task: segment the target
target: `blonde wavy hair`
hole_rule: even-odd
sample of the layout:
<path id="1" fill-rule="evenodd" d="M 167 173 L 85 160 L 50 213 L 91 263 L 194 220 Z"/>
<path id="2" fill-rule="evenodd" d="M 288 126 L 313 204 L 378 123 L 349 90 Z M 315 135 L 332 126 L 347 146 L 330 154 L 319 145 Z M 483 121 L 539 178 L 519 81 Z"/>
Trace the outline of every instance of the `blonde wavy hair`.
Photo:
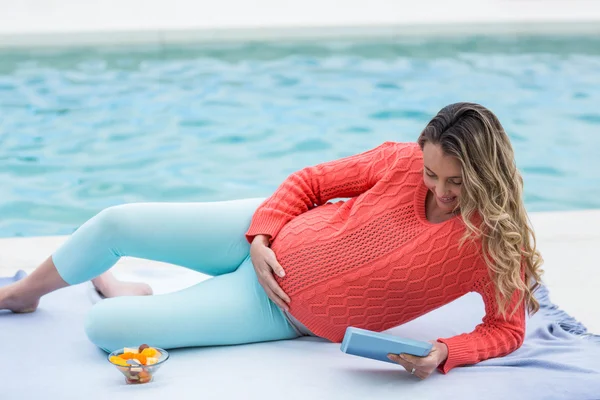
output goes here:
<path id="1" fill-rule="evenodd" d="M 461 245 L 468 239 L 481 239 L 484 258 L 495 286 L 499 313 L 506 318 L 507 306 L 515 292 L 519 293 L 519 305 L 525 300 L 529 313 L 533 314 L 539 310 L 539 304 L 533 293 L 541 283 L 541 271 L 542 258 L 536 247 L 536 239 L 523 202 L 523 179 L 516 167 L 513 149 L 509 139 L 498 119 L 490 110 L 478 104 L 470 103 L 456 103 L 444 107 L 428 124 L 417 141 L 422 149 L 426 143 L 439 144 L 445 154 L 456 158 L 462 166 L 463 185 L 458 207 L 467 229 L 461 241 Z M 510 315 L 518 310 L 516 306 Z"/>

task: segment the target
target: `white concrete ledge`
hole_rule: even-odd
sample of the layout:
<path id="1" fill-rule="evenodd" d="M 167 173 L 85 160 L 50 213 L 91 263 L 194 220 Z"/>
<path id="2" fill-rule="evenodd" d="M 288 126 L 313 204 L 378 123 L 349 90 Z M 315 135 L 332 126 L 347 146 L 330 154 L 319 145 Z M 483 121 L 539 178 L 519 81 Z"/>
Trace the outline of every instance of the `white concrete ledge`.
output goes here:
<path id="1" fill-rule="evenodd" d="M 239 0 L 221 0 L 217 2 L 203 2 L 192 0 L 161 1 L 157 0 L 106 0 L 99 2 L 76 0 L 0 0 L 0 47 L 120 44 L 135 44 L 142 43 L 161 44 L 193 41 L 238 40 L 304 39 L 330 37 L 348 37 L 418 35 L 439 35 L 473 33 L 586 34 L 600 32 L 600 3 L 592 0 L 422 0 L 418 2 L 406 2 L 395 0 L 255 0 L 251 2 Z"/>
<path id="2" fill-rule="evenodd" d="M 600 210 L 587 210 L 585 211 L 532 213 L 531 218 L 538 241 L 538 246 L 545 261 L 543 268 L 545 270 L 544 281 L 550 290 L 552 300 L 566 311 L 584 323 L 592 333 L 600 334 L 600 315 L 597 310 L 600 300 L 600 274 L 598 250 L 600 246 Z M 12 275 L 18 268 L 30 272 L 60 246 L 69 236 L 10 238 L 0 239 L 0 276 Z M 114 268 L 115 274 L 127 277 L 127 269 L 151 265 L 160 268 L 174 268 L 164 263 L 125 257 Z"/>

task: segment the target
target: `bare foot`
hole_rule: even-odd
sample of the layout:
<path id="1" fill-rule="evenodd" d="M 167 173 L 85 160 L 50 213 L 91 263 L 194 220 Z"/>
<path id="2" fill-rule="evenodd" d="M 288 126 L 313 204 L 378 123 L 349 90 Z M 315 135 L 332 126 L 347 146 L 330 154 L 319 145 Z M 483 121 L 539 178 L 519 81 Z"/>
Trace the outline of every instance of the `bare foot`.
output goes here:
<path id="1" fill-rule="evenodd" d="M 112 297 L 127 296 L 144 296 L 153 294 L 152 288 L 148 284 L 139 282 L 127 282 L 117 281 L 106 286 L 100 290 L 97 286 L 96 288 L 102 295 L 108 298 Z"/>
<path id="2" fill-rule="evenodd" d="M 28 298 L 25 296 L 19 295 L 18 285 L 15 284 L 0 288 L 0 310 L 9 310 L 15 313 L 30 313 L 35 311 L 39 304 L 39 297 L 35 298 Z"/>
<path id="3" fill-rule="evenodd" d="M 153 294 L 152 288 L 148 284 L 139 282 L 125 282 L 118 280 L 111 274 L 105 273 L 92 281 L 97 291 L 107 298 L 123 296 L 144 296 Z"/>

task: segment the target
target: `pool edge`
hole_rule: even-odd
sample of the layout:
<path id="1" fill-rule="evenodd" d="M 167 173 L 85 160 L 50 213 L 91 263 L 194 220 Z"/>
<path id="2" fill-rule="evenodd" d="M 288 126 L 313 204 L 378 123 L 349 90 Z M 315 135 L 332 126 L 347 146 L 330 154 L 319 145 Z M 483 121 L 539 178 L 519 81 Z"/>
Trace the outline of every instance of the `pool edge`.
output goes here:
<path id="1" fill-rule="evenodd" d="M 539 36 L 600 35 L 600 16 L 598 20 L 580 21 L 513 21 L 505 20 L 476 23 L 460 21 L 446 22 L 419 22 L 391 24 L 361 24 L 342 26 L 321 25 L 309 26 L 225 27 L 167 29 L 128 29 L 118 30 L 62 31 L 0 32 L 0 50 L 43 47 L 128 46 L 138 44 L 163 46 L 164 45 L 194 43 L 243 42 L 256 41 L 273 42 L 285 40 L 309 41 L 319 39 L 355 39 L 359 40 L 404 38 L 417 37 L 421 38 L 462 36 L 469 35 L 520 35 Z"/>

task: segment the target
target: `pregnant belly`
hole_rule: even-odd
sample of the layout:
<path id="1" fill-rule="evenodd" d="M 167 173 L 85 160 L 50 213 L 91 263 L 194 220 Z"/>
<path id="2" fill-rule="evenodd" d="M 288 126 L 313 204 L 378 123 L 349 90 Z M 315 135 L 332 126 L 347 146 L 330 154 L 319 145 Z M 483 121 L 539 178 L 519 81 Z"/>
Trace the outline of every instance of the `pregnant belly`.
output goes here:
<path id="1" fill-rule="evenodd" d="M 331 263 L 327 248 L 322 245 L 327 242 L 331 246 L 338 247 L 333 244 L 346 223 L 344 216 L 339 214 L 345 203 L 341 201 L 336 203 L 329 203 L 315 208 L 298 216 L 283 227 L 271 246 L 279 262 L 284 269 L 286 274 L 284 278 L 276 278 L 284 290 L 296 288 L 301 284 L 313 281 L 320 275 L 321 267 L 326 263 Z"/>

